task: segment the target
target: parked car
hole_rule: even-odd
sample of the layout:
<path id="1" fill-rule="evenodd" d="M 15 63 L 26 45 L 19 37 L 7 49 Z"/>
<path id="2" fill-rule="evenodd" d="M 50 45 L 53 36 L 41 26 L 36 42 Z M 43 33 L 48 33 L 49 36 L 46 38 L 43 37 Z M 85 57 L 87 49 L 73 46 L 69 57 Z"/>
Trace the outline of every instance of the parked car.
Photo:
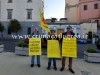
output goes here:
<path id="1" fill-rule="evenodd" d="M 99 50 L 100 48 L 100 39 L 99 37 L 96 41 L 96 45 Z"/>
<path id="2" fill-rule="evenodd" d="M 77 39 L 77 43 L 82 44 L 87 44 L 87 39 L 82 38 L 78 38 L 80 39 Z"/>

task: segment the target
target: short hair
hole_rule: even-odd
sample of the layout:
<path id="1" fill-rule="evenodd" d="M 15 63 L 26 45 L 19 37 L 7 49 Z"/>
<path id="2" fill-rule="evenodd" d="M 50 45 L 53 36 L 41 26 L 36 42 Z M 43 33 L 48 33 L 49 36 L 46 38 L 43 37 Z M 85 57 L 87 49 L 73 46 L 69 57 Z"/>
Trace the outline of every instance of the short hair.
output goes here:
<path id="1" fill-rule="evenodd" d="M 52 34 L 52 32 L 55 32 L 55 30 L 50 30 Z"/>
<path id="2" fill-rule="evenodd" d="M 72 26 L 69 25 L 67 28 L 68 29 L 72 29 Z"/>
<path id="3" fill-rule="evenodd" d="M 68 27 L 67 27 L 66 29 L 72 29 Z"/>

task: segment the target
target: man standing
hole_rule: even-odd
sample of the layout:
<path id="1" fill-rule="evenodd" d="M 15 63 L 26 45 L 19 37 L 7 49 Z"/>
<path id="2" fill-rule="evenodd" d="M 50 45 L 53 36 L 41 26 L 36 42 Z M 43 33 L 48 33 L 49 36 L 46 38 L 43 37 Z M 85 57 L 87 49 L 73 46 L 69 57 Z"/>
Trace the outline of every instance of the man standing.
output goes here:
<path id="1" fill-rule="evenodd" d="M 48 58 L 48 65 L 47 70 L 50 70 L 52 61 L 53 61 L 54 70 L 57 70 L 56 63 L 56 58 Z M 55 30 L 51 30 L 50 36 L 49 40 L 58 40 L 59 42 L 59 40 L 55 35 Z"/>
<path id="2" fill-rule="evenodd" d="M 37 66 L 40 67 L 41 67 L 40 62 L 40 55 L 38 55 L 36 56 L 37 58 Z M 34 31 L 32 34 L 32 35 L 37 36 L 39 35 L 38 29 L 36 27 Z M 29 66 L 34 67 L 34 64 L 35 56 L 33 56 L 32 55 L 31 61 L 31 65 Z"/>
<path id="3" fill-rule="evenodd" d="M 76 34 L 74 34 L 71 27 L 69 26 L 68 25 L 67 30 L 65 33 L 62 33 L 62 37 L 61 41 L 62 41 L 64 36 L 69 37 L 67 38 L 72 37 Z M 72 68 L 72 59 L 73 61 L 72 57 L 69 57 L 69 63 L 68 68 L 69 66 L 69 71 L 74 74 L 75 73 Z M 62 57 L 62 66 L 60 70 L 61 71 L 63 71 L 65 67 L 65 65 L 66 57 Z M 62 42 L 61 43 L 62 45 Z"/>

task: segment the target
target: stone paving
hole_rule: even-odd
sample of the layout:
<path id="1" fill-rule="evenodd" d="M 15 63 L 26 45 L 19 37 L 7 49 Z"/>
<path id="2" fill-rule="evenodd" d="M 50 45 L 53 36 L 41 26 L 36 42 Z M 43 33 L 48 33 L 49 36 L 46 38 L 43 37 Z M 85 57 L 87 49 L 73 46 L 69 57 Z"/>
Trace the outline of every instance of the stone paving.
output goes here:
<path id="1" fill-rule="evenodd" d="M 61 60 L 57 60 L 57 66 L 58 70 L 56 71 L 55 71 L 52 69 L 48 71 L 46 68 L 47 66 L 47 61 L 48 61 L 47 57 L 43 55 L 42 57 L 41 55 L 41 68 L 39 68 L 36 66 L 33 68 L 30 67 L 30 59 L 32 58 L 25 56 L 18 56 L 13 53 L 5 52 L 1 53 L 0 54 L 0 75 L 74 75 L 68 71 L 67 68 L 68 68 L 67 65 L 68 65 L 67 62 L 69 61 L 66 61 L 66 69 L 62 72 L 59 71 L 59 70 L 61 66 Z M 75 75 L 100 75 L 100 63 L 89 63 L 85 61 L 83 60 L 85 59 L 74 59 L 73 68 L 75 72 Z"/>

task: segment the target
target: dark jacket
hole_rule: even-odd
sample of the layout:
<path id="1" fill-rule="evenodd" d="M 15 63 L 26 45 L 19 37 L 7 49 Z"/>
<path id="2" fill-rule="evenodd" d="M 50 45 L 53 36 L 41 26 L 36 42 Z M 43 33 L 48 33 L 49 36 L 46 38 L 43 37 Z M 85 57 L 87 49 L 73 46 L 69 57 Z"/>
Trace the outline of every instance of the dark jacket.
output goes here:
<path id="1" fill-rule="evenodd" d="M 53 39 L 52 38 L 52 37 L 51 35 L 48 39 L 48 40 L 55 40 L 59 40 L 59 38 L 55 36 L 54 37 Z"/>
<path id="2" fill-rule="evenodd" d="M 67 32 L 63 32 L 65 33 L 62 33 L 62 38 L 61 37 L 60 41 L 62 47 L 62 42 L 64 37 L 63 36 L 66 36 Z M 72 37 L 74 37 L 75 33 L 73 32 L 71 32 Z"/>

